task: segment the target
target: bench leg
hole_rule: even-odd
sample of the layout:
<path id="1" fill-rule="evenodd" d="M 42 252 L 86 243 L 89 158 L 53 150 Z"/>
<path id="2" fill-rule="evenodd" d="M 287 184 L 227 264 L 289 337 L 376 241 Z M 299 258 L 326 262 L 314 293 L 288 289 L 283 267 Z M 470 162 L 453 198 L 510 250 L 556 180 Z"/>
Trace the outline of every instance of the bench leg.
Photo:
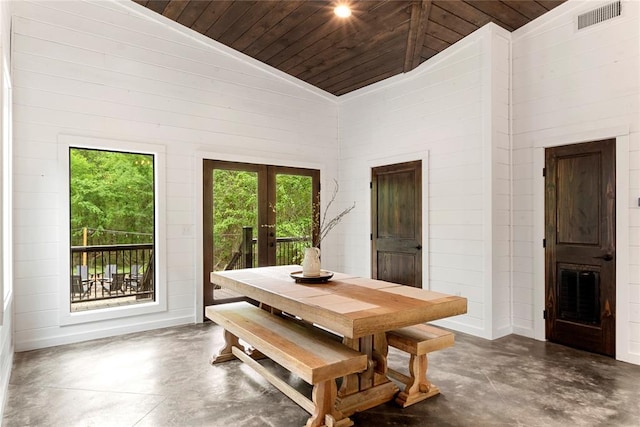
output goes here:
<path id="1" fill-rule="evenodd" d="M 337 388 L 335 380 L 329 380 L 317 384 L 313 386 L 312 395 L 312 400 L 314 404 L 314 411 L 304 427 L 348 427 L 353 425 L 352 421 L 335 408 L 337 393 Z"/>
<path id="2" fill-rule="evenodd" d="M 404 391 L 400 392 L 396 398 L 396 402 L 403 408 L 431 397 L 440 393 L 438 388 L 427 380 L 426 375 L 428 363 L 426 354 L 417 356 L 412 354 L 409 363 L 409 377 L 407 377 L 406 386 Z"/>
<path id="3" fill-rule="evenodd" d="M 218 351 L 218 353 L 211 357 L 210 364 L 215 364 L 224 362 L 232 360 L 237 358 L 232 353 L 232 347 L 236 347 L 244 352 L 254 359 L 259 360 L 266 357 L 260 352 L 254 349 L 251 350 L 247 349 L 240 343 L 238 338 L 227 330 L 224 330 L 224 335 L 225 343 L 223 347 Z"/>
<path id="4" fill-rule="evenodd" d="M 211 364 L 222 363 L 236 358 L 232 353 L 232 347 L 237 347 L 243 351 L 245 351 L 244 347 L 240 343 L 238 337 L 237 337 L 226 330 L 224 330 L 224 335 L 225 343 L 223 347 L 218 350 L 217 354 L 213 355 L 210 361 Z"/>

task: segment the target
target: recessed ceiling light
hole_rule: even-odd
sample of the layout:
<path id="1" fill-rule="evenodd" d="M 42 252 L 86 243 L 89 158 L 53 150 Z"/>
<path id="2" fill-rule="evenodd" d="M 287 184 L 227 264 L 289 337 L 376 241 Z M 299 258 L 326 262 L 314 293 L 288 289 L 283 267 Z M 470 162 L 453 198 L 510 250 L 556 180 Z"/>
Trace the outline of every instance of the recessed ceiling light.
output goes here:
<path id="1" fill-rule="evenodd" d="M 348 6 L 344 4 L 340 4 L 334 8 L 334 12 L 338 17 L 342 18 L 346 18 L 350 16 L 351 14 L 351 10 Z"/>

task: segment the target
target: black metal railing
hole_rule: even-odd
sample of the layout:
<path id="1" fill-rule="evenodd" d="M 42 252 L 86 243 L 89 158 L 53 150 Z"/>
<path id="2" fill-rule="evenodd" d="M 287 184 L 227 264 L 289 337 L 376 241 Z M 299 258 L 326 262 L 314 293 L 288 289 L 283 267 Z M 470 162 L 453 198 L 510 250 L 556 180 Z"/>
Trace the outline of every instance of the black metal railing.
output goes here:
<path id="1" fill-rule="evenodd" d="M 301 236 L 299 237 L 280 237 L 276 238 L 276 265 L 280 265 L 301 264 L 304 256 L 304 250 L 311 245 L 311 236 Z M 237 250 L 233 252 L 228 262 L 225 267 L 225 270 L 231 270 L 245 268 L 253 268 L 257 266 L 257 239 L 253 238 L 253 232 L 251 227 L 243 227 L 243 230 L 240 243 Z"/>
<path id="2" fill-rule="evenodd" d="M 277 238 L 276 243 L 276 265 L 281 265 L 302 264 L 305 248 L 311 247 L 311 237 L 307 236 L 301 237 L 289 237 Z"/>
<path id="3" fill-rule="evenodd" d="M 155 279 L 153 261 L 153 254 L 154 244 L 101 245 L 95 246 L 71 246 L 70 285 L 70 294 L 72 303 L 123 298 L 135 296 L 135 300 L 155 300 Z"/>

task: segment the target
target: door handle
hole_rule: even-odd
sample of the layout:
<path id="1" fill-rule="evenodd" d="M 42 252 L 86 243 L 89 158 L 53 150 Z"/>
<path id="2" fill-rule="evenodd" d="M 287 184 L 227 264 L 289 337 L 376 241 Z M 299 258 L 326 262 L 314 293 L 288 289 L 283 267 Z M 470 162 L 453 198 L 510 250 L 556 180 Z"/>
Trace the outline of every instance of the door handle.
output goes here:
<path id="1" fill-rule="evenodd" d="M 613 260 L 613 255 L 611 254 L 604 254 L 604 255 L 592 257 L 596 259 L 601 259 L 605 261 L 609 261 Z"/>
<path id="2" fill-rule="evenodd" d="M 420 250 L 422 249 L 422 246 L 421 245 L 417 245 L 415 248 L 415 249 Z"/>

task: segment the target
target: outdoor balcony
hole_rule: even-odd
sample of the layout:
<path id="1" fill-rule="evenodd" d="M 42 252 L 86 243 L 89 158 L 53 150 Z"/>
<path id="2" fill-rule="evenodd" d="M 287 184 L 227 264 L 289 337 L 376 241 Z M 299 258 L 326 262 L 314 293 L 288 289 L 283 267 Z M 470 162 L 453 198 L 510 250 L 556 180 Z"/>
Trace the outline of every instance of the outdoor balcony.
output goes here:
<path id="1" fill-rule="evenodd" d="M 78 246 L 71 247 L 71 265 L 70 290 L 71 312 L 77 312 L 86 310 L 154 301 L 155 295 L 155 285 L 153 263 L 153 253 L 154 245 L 150 243 L 141 244 Z"/>

